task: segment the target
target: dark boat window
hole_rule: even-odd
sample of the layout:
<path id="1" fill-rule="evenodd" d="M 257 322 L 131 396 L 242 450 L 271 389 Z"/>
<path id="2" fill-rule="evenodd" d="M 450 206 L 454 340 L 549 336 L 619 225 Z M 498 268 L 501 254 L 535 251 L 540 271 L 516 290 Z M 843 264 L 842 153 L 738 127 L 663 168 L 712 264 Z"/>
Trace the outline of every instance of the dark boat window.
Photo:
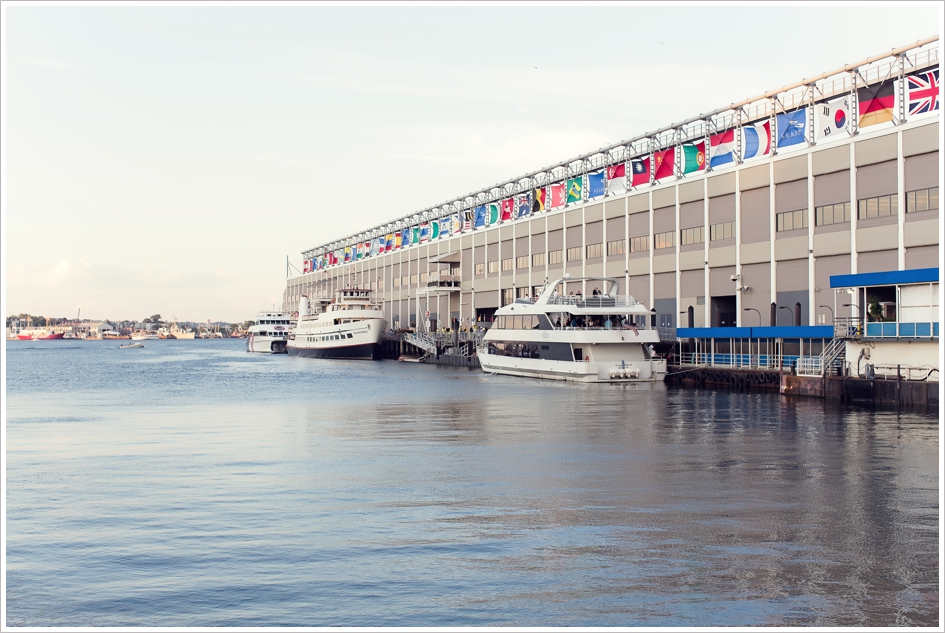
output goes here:
<path id="1" fill-rule="evenodd" d="M 583 359 L 583 352 L 582 348 L 573 348 L 574 358 L 575 361 L 582 361 Z"/>

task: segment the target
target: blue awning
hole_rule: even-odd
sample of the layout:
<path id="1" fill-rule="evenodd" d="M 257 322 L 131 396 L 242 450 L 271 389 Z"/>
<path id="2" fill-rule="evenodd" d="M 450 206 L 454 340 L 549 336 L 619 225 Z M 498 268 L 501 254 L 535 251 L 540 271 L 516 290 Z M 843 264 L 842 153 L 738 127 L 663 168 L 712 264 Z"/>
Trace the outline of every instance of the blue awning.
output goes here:
<path id="1" fill-rule="evenodd" d="M 920 269 L 900 270 L 830 276 L 830 288 L 843 288 L 900 285 L 939 282 L 939 268 L 924 268 Z"/>
<path id="2" fill-rule="evenodd" d="M 725 327 L 703 328 L 676 328 L 676 338 L 721 339 L 744 338 L 763 339 L 828 339 L 834 337 L 834 327 L 830 325 L 820 325 L 818 326 L 774 326 L 752 327 Z"/>

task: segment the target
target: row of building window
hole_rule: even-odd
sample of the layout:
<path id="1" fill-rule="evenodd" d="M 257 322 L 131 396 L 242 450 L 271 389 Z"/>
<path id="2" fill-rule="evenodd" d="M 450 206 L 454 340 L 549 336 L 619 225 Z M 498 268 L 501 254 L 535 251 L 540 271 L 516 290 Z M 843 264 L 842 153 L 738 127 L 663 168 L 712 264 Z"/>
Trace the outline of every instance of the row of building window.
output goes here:
<path id="1" fill-rule="evenodd" d="M 777 232 L 808 228 L 808 214 L 806 210 L 797 210 L 789 212 L 779 213 L 776 215 L 777 227 Z"/>
<path id="2" fill-rule="evenodd" d="M 898 196 L 894 194 L 890 195 L 858 200 L 858 219 L 868 219 L 882 217 L 894 216 L 898 214 Z"/>

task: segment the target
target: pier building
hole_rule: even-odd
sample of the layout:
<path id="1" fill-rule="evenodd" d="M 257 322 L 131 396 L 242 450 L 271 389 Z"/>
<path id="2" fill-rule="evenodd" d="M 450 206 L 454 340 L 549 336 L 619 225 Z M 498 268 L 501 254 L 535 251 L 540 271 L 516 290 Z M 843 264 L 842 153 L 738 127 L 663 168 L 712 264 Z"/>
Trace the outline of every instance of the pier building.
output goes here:
<path id="1" fill-rule="evenodd" d="M 823 327 L 788 338 L 811 340 L 820 351 L 828 342 L 829 325 L 853 323 L 868 331 L 869 293 L 862 290 L 869 274 L 906 274 L 901 280 L 883 280 L 884 293 L 909 279 L 908 271 L 938 268 L 941 227 L 939 200 L 940 105 L 938 37 L 933 37 L 665 127 L 306 250 L 302 274 L 288 278 L 282 308 L 295 311 L 301 296 L 330 296 L 342 286 L 370 288 L 383 305 L 392 329 L 434 330 L 490 323 L 494 310 L 521 297 L 536 296 L 545 281 L 566 275 L 616 277 L 619 290 L 650 306 L 666 340 L 676 340 L 675 327 L 753 330 L 774 341 L 782 328 Z M 938 342 L 937 304 L 929 316 L 927 341 Z"/>

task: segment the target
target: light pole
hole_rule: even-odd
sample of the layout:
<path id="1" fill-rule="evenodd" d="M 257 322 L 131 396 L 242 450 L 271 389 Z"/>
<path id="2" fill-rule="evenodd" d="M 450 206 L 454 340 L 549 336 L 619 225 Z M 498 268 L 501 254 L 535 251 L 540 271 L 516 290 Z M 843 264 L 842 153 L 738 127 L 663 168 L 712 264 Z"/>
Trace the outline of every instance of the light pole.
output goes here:
<path id="1" fill-rule="evenodd" d="M 759 310 L 755 308 L 746 307 L 745 309 L 744 307 L 744 311 L 755 311 L 759 316 L 759 326 L 761 326 L 761 314 Z"/>
<path id="2" fill-rule="evenodd" d="M 818 307 L 823 308 L 825 308 L 829 310 L 830 310 L 831 316 L 831 322 L 835 321 L 833 309 L 829 306 L 825 305 L 821 305 Z"/>
<path id="3" fill-rule="evenodd" d="M 792 326 L 794 322 L 793 311 L 790 307 L 786 306 L 778 306 L 779 310 L 783 309 L 788 311 L 791 315 L 791 324 Z"/>

